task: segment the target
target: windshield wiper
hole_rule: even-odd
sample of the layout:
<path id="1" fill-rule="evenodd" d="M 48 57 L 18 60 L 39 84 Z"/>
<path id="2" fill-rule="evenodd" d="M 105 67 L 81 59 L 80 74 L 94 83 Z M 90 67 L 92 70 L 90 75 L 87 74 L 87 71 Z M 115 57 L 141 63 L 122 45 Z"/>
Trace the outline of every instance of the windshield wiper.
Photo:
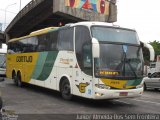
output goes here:
<path id="1" fill-rule="evenodd" d="M 130 59 L 128 59 L 126 58 L 126 54 L 127 53 L 123 52 L 122 59 L 121 58 L 122 64 L 122 75 L 125 76 L 126 75 L 126 71 L 125 67 L 126 63 L 130 66 L 129 67 L 134 75 L 136 79 L 137 77 L 137 75 L 132 66 L 130 63 Z"/>
<path id="2" fill-rule="evenodd" d="M 130 63 L 130 59 L 126 59 L 126 62 L 129 66 L 135 77 L 136 79 L 137 77 L 137 75 L 132 66 Z"/>

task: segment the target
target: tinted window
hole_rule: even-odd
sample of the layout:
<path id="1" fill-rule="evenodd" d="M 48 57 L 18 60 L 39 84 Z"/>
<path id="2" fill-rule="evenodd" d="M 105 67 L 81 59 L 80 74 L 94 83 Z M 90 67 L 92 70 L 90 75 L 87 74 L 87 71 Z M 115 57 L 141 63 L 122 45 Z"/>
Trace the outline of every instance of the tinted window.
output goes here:
<path id="1" fill-rule="evenodd" d="M 47 51 L 48 47 L 47 46 L 48 39 L 47 39 L 46 35 L 39 35 L 38 37 L 37 35 L 38 41 L 38 45 L 37 50 L 38 52 Z"/>
<path id="2" fill-rule="evenodd" d="M 31 38 L 27 38 L 17 41 L 13 42 L 8 44 L 8 53 L 21 53 L 32 52 L 36 52 L 38 44 L 38 39 L 35 37 L 29 37 Z"/>
<path id="3" fill-rule="evenodd" d="M 68 29 L 63 29 L 59 31 L 58 40 L 58 49 L 61 50 L 69 50 L 73 51 L 73 33 L 74 29 L 72 28 L 66 28 Z"/>
<path id="4" fill-rule="evenodd" d="M 136 78 L 141 78 L 143 74 L 143 59 L 142 52 L 140 48 L 141 47 L 133 46 L 127 46 L 127 50 L 125 54 L 123 47 L 123 45 L 111 44 L 100 44 L 100 57 L 95 59 L 95 72 L 96 77 L 105 77 L 113 79 L 128 79 L 133 80 Z"/>
<path id="5" fill-rule="evenodd" d="M 58 31 L 52 31 L 52 32 L 45 34 L 37 36 L 35 36 L 31 37 L 16 41 L 9 43 L 8 44 L 8 53 L 21 53 L 34 52 L 38 52 L 36 51 L 40 52 L 47 51 L 56 50 L 57 48 L 57 47 Z M 73 43 L 72 41 L 72 45 L 69 45 L 73 47 Z M 65 46 L 64 44 L 63 46 Z M 72 40 L 73 42 L 73 39 Z"/>
<path id="6" fill-rule="evenodd" d="M 25 49 L 27 44 L 27 39 L 24 39 L 19 41 L 13 42 L 13 49 L 14 53 L 19 53 L 24 52 Z"/>
<path id="7" fill-rule="evenodd" d="M 76 47 L 76 51 L 77 53 L 81 53 L 82 51 L 82 46 L 87 43 L 91 42 L 90 33 L 87 27 L 82 26 L 78 26 L 77 28 L 76 26 L 76 34 L 75 39 Z"/>
<path id="8" fill-rule="evenodd" d="M 27 42 L 28 46 L 27 44 L 28 50 L 28 52 L 33 52 L 37 51 L 38 41 L 37 37 L 32 37 L 28 38 L 28 44 Z"/>
<path id="9" fill-rule="evenodd" d="M 127 43 L 136 44 L 140 44 L 137 34 L 135 31 L 123 29 L 117 28 L 106 27 L 98 26 L 94 26 L 91 28 L 92 32 L 92 36 L 98 40 L 100 41 L 111 42 L 116 42 Z"/>
<path id="10" fill-rule="evenodd" d="M 58 31 L 54 31 L 47 34 L 48 41 L 49 39 L 48 44 L 48 48 L 50 51 L 55 50 L 57 50 L 57 43 L 58 35 Z"/>
<path id="11" fill-rule="evenodd" d="M 14 48 L 15 49 L 13 41 L 12 43 L 8 43 L 8 53 L 11 53 L 9 54 L 14 53 L 15 53 L 15 52 Z"/>
<path id="12" fill-rule="evenodd" d="M 91 62 L 92 64 L 91 53 L 91 40 L 90 33 L 88 28 L 83 26 L 78 26 L 76 27 L 75 38 L 75 43 L 76 55 L 78 63 L 82 70 L 87 74 L 91 75 L 92 71 Z"/>
<path id="13" fill-rule="evenodd" d="M 19 48 L 19 51 L 16 52 L 23 52 L 21 53 L 28 52 L 29 52 L 28 39 L 24 39 L 16 42 L 20 45 L 19 46 L 17 49 Z"/>

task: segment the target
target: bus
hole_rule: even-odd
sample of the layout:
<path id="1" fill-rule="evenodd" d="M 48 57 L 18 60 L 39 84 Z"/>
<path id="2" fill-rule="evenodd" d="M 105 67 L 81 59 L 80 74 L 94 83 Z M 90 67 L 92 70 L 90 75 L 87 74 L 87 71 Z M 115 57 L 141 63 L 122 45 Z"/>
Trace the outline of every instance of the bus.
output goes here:
<path id="1" fill-rule="evenodd" d="M 14 83 L 18 86 L 22 86 L 24 82 L 27 83 L 59 91 L 64 99 L 69 100 L 71 99 L 73 95 L 82 97 L 90 99 L 109 99 L 131 97 L 137 97 L 143 95 L 143 62 L 142 47 L 138 38 L 136 31 L 131 29 L 123 28 L 116 26 L 103 22 L 77 22 L 79 23 L 67 24 L 61 27 L 51 27 L 36 31 L 29 34 L 29 35 L 18 38 L 12 39 L 8 42 L 7 67 L 6 73 L 8 78 L 13 79 Z"/>
<path id="2" fill-rule="evenodd" d="M 5 77 L 6 75 L 6 57 L 7 49 L 7 45 L 6 44 L 2 44 L 2 47 L 0 49 L 0 77 Z"/>

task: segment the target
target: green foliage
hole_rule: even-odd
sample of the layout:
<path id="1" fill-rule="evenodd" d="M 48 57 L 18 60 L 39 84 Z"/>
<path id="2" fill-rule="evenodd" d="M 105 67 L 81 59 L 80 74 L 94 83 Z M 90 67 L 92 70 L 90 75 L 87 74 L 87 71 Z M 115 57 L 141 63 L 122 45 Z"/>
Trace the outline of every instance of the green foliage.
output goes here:
<path id="1" fill-rule="evenodd" d="M 155 54 L 155 58 L 156 60 L 156 56 L 159 55 L 160 55 L 160 42 L 155 40 L 156 41 L 150 42 L 148 43 L 154 48 Z M 149 50 L 147 48 L 143 48 L 143 53 L 145 64 L 145 65 L 149 65 L 150 59 L 149 61 L 150 57 Z"/>
<path id="2" fill-rule="evenodd" d="M 149 43 L 151 45 L 152 45 L 155 51 L 155 56 L 160 55 L 160 42 L 155 40 L 154 41 Z"/>

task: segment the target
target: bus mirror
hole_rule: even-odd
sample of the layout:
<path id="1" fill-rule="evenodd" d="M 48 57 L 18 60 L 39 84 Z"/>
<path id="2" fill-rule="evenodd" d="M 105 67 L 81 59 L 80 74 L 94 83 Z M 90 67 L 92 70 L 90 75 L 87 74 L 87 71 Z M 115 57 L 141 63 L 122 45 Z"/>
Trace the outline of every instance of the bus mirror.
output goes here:
<path id="1" fill-rule="evenodd" d="M 92 50 L 93 58 L 99 58 L 100 54 L 100 48 L 98 40 L 96 38 L 92 38 Z"/>

